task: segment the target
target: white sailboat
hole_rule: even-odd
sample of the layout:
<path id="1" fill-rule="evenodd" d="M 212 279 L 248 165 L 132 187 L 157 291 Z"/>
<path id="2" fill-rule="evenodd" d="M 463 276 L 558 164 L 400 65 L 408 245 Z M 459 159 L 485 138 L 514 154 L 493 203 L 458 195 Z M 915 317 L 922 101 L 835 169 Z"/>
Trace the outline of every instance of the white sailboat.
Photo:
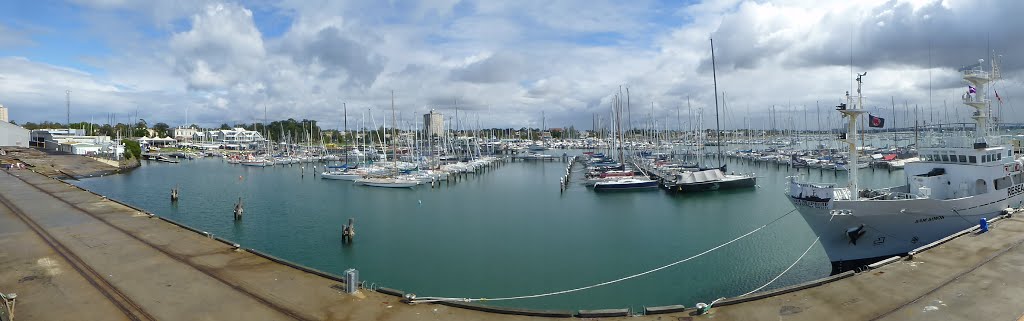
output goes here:
<path id="1" fill-rule="evenodd" d="M 988 112 L 989 100 L 985 98 L 985 84 L 999 77 L 997 73 L 985 72 L 981 63 L 960 69 L 962 77 L 971 87 L 971 93 L 965 95 L 962 102 L 975 110 L 973 115 L 976 125 L 975 137 L 956 141 L 926 143 L 919 147 L 920 161 L 905 163 L 906 185 L 872 190 L 859 188 L 857 180 L 859 157 L 850 157 L 848 186 L 805 183 L 790 179 L 787 196 L 820 240 L 832 264 L 833 274 L 853 269 L 890 257 L 903 254 L 979 223 L 982 218 L 990 219 L 1000 215 L 1009 207 L 1020 207 L 1024 201 L 1024 161 L 1014 159 L 1012 149 L 995 137 L 988 137 Z M 856 77 L 858 85 L 856 98 L 847 94 L 847 102 L 836 109 L 848 119 L 847 132 L 839 138 L 850 145 L 851 152 L 857 150 L 857 117 L 864 113 L 861 94 L 862 78 L 866 73 Z"/>
<path id="2" fill-rule="evenodd" d="M 420 184 L 420 181 L 412 179 L 403 178 L 396 175 L 387 175 L 389 176 L 373 177 L 366 177 L 355 180 L 355 183 L 366 186 L 376 187 L 399 188 L 412 188 Z M 387 161 L 387 147 L 386 134 L 381 136 L 385 152 L 384 155 L 384 160 Z M 395 161 L 393 171 L 398 171 L 397 153 L 397 149 L 393 158 Z M 394 95 L 392 91 L 392 99 L 393 127 L 396 122 L 394 114 Z M 383 124 L 384 132 L 386 133 L 386 116 Z"/>

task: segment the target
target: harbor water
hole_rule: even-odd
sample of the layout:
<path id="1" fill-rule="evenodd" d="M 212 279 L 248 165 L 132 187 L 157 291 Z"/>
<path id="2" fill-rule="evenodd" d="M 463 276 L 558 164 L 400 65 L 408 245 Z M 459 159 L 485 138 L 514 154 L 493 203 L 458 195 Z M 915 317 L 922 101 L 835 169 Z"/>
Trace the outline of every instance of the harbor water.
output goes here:
<path id="1" fill-rule="evenodd" d="M 346 181 L 322 180 L 309 164 L 260 168 L 231 165 L 216 157 L 173 164 L 151 162 L 129 173 L 71 182 L 77 185 L 233 241 L 297 263 L 339 275 L 347 268 L 356 268 L 368 285 L 391 287 L 424 296 L 491 298 L 537 294 L 582 287 L 636 274 L 697 254 L 744 234 L 787 213 L 792 213 L 762 230 L 702 257 L 630 280 L 572 293 L 525 300 L 488 301 L 483 304 L 539 309 L 592 309 L 694 304 L 743 294 L 768 282 L 798 258 L 815 236 L 784 195 L 786 177 L 797 172 L 778 166 L 728 159 L 729 171 L 758 173 L 758 188 L 675 195 L 660 191 L 597 193 L 583 186 L 581 167 L 577 164 L 570 187 L 561 193 L 558 184 L 567 163 L 558 162 L 514 162 L 434 188 L 424 184 L 414 189 L 389 189 L 358 186 Z M 800 263 L 766 290 L 827 276 L 831 267 L 820 246 L 815 246 Z M 862 169 L 861 187 L 880 187 L 904 184 L 901 171 Z M 820 182 L 845 181 L 845 174 L 806 168 L 801 174 Z M 341 243 L 341 226 L 354 217 L 357 234 L 352 244 Z M 245 202 L 244 219 L 234 222 L 231 209 L 240 196 Z M 172 205 L 169 191 L 177 185 L 181 199 Z"/>

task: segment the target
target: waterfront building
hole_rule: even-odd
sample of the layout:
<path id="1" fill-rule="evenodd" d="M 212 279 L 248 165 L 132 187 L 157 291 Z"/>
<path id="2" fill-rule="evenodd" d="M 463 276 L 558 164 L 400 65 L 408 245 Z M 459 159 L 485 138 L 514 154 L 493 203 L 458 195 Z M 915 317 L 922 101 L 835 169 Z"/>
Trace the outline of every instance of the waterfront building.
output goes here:
<path id="1" fill-rule="evenodd" d="M 424 119 L 424 126 L 425 136 L 430 137 L 436 135 L 443 135 L 444 128 L 444 124 L 443 115 L 432 110 L 428 113 L 423 115 Z"/>
<path id="2" fill-rule="evenodd" d="M 8 109 L 2 105 L 0 105 L 0 121 L 5 122 L 9 122 L 10 120 L 9 121 Z"/>
<path id="3" fill-rule="evenodd" d="M 171 137 L 173 137 L 176 141 L 183 142 L 187 142 L 192 141 L 198 131 L 196 128 L 189 127 L 187 128 L 181 127 L 172 129 Z"/>
<path id="4" fill-rule="evenodd" d="M 257 131 L 250 131 L 243 128 L 235 128 L 224 130 L 214 130 L 202 132 L 197 131 L 192 134 L 192 140 L 204 142 L 208 145 L 212 145 L 224 149 L 253 149 L 266 142 L 266 139 Z"/>
<path id="5" fill-rule="evenodd" d="M 124 146 L 121 144 L 112 140 L 109 136 L 87 136 L 84 129 L 43 129 L 31 131 L 30 136 L 31 145 L 35 147 L 40 147 L 48 151 L 54 151 L 72 154 L 93 156 L 104 155 L 108 155 L 118 159 L 124 152 Z"/>
<path id="6" fill-rule="evenodd" d="M 0 121 L 0 146 L 11 146 L 28 147 L 30 140 L 30 131 L 24 128 L 6 121 Z"/>

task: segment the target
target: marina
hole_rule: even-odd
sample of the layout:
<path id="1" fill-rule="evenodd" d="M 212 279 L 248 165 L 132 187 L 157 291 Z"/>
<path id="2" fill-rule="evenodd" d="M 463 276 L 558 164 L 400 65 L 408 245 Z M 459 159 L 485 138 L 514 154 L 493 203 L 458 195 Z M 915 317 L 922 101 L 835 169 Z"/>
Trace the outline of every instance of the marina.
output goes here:
<path id="1" fill-rule="evenodd" d="M 358 268 L 366 281 L 423 295 L 450 296 L 469 295 L 485 297 L 559 289 L 598 282 L 639 271 L 638 264 L 651 267 L 713 247 L 792 210 L 779 188 L 786 186 L 787 168 L 772 169 L 737 160 L 727 163 L 734 170 L 759 173 L 760 188 L 675 195 L 663 192 L 595 193 L 585 186 L 582 163 L 573 166 L 567 187 L 561 193 L 554 183 L 565 176 L 567 162 L 514 162 L 431 189 L 371 189 L 348 182 L 302 176 L 299 167 L 280 166 L 261 168 L 235 166 L 218 159 L 206 158 L 176 164 L 148 163 L 130 174 L 78 181 L 78 185 L 114 199 L 122 199 L 165 217 L 307 266 L 338 274 L 348 268 Z M 701 260 L 615 286 L 548 298 L 494 303 L 498 305 L 528 308 L 601 308 L 627 305 L 634 308 L 681 303 L 710 302 L 714 297 L 736 295 L 761 285 L 794 261 L 814 237 L 805 224 L 793 214 L 759 234 Z M 829 266 L 819 248 L 771 287 L 779 287 L 829 275 Z M 360 237 L 349 246 L 340 244 L 341 226 L 351 217 L 360 223 Z M 882 186 L 896 183 L 888 171 L 865 172 L 863 181 Z M 245 218 L 237 223 L 230 219 L 230 207 L 240 196 L 246 201 Z M 166 191 L 178 184 L 182 202 L 167 203 L 165 193 L 154 194 L 145 191 Z M 520 277 L 498 277 L 491 271 L 504 271 L 517 270 Z M 209 197 L 205 202 L 188 202 L 191 193 Z M 810 173 L 811 177 L 829 180 L 837 178 L 831 174 Z M 528 228 L 528 222 L 543 222 L 542 228 Z"/>
<path id="2" fill-rule="evenodd" d="M 1022 267 L 1024 246 L 1024 113 L 1016 112 L 1024 71 L 1015 60 L 1024 49 L 1015 38 L 1017 3 L 947 0 L 798 3 L 782 1 L 603 2 L 257 2 L 246 0 L 178 4 L 66 2 L 0 4 L 0 100 L 0 284 L 0 320 L 484 320 L 509 321 L 569 319 L 623 321 L 1024 320 Z"/>
<path id="3" fill-rule="evenodd" d="M 806 320 L 839 319 L 934 320 L 937 311 L 943 320 L 1014 319 L 1020 312 L 1013 303 L 1024 286 L 1013 278 L 993 279 L 993 275 L 1013 274 L 1024 253 L 1019 246 L 1024 240 L 1024 223 L 1017 217 L 995 219 L 984 233 L 975 226 L 934 244 L 924 245 L 910 257 L 886 260 L 861 273 L 850 272 L 757 294 L 720 300 L 706 314 L 690 305 L 645 306 L 642 310 L 620 309 L 552 310 L 491 308 L 473 303 L 407 304 L 401 302 L 406 292 L 363 282 L 365 288 L 357 294 L 344 294 L 344 279 L 299 265 L 252 248 L 244 248 L 221 237 L 142 210 L 129 207 L 27 170 L 4 171 L 0 179 L 8 188 L 0 190 L 0 241 L 23 248 L 7 255 L 6 266 L 36 263 L 46 257 L 46 268 L 74 271 L 73 265 L 96 273 L 46 274 L 45 270 L 3 269 L 0 285 L 6 289 L 19 288 L 19 294 L 3 293 L 4 304 L 17 307 L 19 319 L 52 319 L 67 315 L 106 320 L 134 319 L 231 318 L 326 320 L 349 318 L 385 320 L 407 320 L 427 317 L 454 320 L 534 320 L 571 317 L 584 318 L 602 317 L 608 320 L 680 318 L 698 320 Z M 75 258 L 57 258 L 36 234 L 45 236 L 51 246 L 73 252 Z M 111 287 L 96 290 L 85 281 L 107 282 Z M 162 273 L 153 276 L 146 267 L 160 265 Z M 120 299 L 105 298 L 100 291 L 113 291 Z M 112 276 L 151 274 L 140 278 L 108 278 Z M 80 241 L 82 233 L 93 236 L 88 244 Z M 137 264 L 104 264 L 128 259 Z M 110 245 L 132 250 L 106 251 Z M 173 299 L 176 304 L 151 303 Z M 14 315 L 0 313 L 0 317 L 13 319 Z M 54 307 L 53 301 L 67 302 Z"/>

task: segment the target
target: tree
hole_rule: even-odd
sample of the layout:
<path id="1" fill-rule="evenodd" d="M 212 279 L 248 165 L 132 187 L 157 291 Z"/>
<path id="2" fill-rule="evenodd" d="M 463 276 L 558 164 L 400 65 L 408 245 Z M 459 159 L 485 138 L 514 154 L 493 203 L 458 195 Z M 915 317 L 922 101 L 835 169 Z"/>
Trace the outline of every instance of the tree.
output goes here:
<path id="1" fill-rule="evenodd" d="M 155 124 L 152 129 L 155 131 L 158 137 L 164 137 L 169 136 L 169 125 L 165 123 L 161 122 Z"/>
<path id="2" fill-rule="evenodd" d="M 220 129 L 223 130 L 230 130 L 231 128 L 227 123 L 223 123 L 220 125 Z"/>
<path id="3" fill-rule="evenodd" d="M 124 145 L 128 155 L 125 156 L 131 156 L 137 159 L 141 159 L 141 146 L 137 141 L 125 139 L 121 141 Z"/>

